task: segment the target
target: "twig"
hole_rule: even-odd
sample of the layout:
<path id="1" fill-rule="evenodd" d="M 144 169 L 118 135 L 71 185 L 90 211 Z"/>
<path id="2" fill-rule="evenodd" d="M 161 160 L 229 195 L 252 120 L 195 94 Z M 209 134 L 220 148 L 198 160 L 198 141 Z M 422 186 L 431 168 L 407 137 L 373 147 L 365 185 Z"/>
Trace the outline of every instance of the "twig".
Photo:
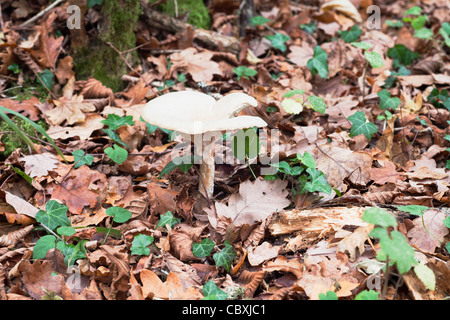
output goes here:
<path id="1" fill-rule="evenodd" d="M 18 27 L 21 27 L 25 26 L 28 24 L 35 21 L 45 14 L 47 12 L 58 5 L 64 1 L 62 0 L 58 0 L 56 1 L 43 10 L 41 11 L 37 14 L 23 23 Z"/>

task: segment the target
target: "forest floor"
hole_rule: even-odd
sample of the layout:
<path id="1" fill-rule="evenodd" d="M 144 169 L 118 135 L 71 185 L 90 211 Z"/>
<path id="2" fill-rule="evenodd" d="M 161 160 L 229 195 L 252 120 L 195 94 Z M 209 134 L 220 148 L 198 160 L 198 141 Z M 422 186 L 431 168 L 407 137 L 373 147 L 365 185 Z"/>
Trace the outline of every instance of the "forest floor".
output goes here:
<path id="1" fill-rule="evenodd" d="M 127 70 L 116 89 L 96 78 L 80 78 L 72 49 L 81 37 L 95 43 L 102 18 L 103 1 L 87 1 L 89 8 L 81 21 L 83 28 L 68 29 L 77 17 L 68 12 L 69 1 L 59 1 L 48 11 L 51 1 L 6 0 L 1 3 L 0 66 L 0 300 L 125 300 L 166 299 L 337 300 L 440 300 L 450 298 L 449 230 L 450 226 L 449 145 L 450 26 L 448 1 L 335 0 L 331 1 L 255 1 L 255 12 L 244 31 L 238 25 L 248 17 L 247 7 L 240 11 L 236 1 L 212 1 L 208 8 L 212 25 L 203 29 L 188 24 L 189 12 L 172 19 L 158 10 L 158 5 L 146 5 L 135 27 L 136 46 L 120 52 L 116 44 L 107 42 Z M 244 132 L 250 136 L 240 160 L 215 165 L 214 193 L 204 197 L 197 163 L 175 164 L 174 153 L 180 139 L 171 131 L 144 121 L 140 115 L 146 103 L 173 91 L 195 90 L 219 99 L 231 92 L 242 92 L 256 99 L 257 106 L 240 112 L 264 120 L 266 127 Z M 223 134 L 223 143 L 216 146 L 216 151 L 236 155 L 235 130 Z M 139 63 L 133 64 L 131 54 L 139 55 Z M 194 105 L 181 100 L 174 105 Z"/>

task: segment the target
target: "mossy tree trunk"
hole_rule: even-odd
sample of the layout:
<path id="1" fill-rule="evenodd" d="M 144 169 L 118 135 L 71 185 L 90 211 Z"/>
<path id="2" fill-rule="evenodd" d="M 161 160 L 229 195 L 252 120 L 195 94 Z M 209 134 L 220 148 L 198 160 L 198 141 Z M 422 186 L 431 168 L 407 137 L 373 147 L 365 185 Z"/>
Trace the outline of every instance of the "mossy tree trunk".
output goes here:
<path id="1" fill-rule="evenodd" d="M 76 70 L 78 75 L 83 78 L 93 77 L 100 81 L 106 86 L 116 91 L 120 89 L 121 77 L 125 74 L 130 71 L 121 56 L 114 48 L 123 53 L 122 55 L 129 65 L 134 66 L 138 61 L 138 56 L 136 51 L 124 52 L 135 47 L 135 36 L 134 29 L 138 20 L 141 11 L 139 0 L 104 0 L 101 10 L 102 19 L 100 23 L 98 38 L 92 40 L 88 45 L 73 52 Z"/>

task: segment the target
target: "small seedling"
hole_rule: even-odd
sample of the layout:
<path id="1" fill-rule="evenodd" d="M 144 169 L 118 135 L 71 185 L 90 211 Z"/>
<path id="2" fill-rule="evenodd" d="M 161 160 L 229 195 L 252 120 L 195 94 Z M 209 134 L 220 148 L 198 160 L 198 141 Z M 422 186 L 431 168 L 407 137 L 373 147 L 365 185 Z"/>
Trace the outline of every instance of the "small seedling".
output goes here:
<path id="1" fill-rule="evenodd" d="M 249 68 L 245 66 L 240 66 L 232 69 L 233 71 L 237 76 L 237 80 L 239 81 L 241 77 L 248 79 L 251 77 L 256 75 L 257 73 L 257 71 L 253 69 Z"/>
<path id="2" fill-rule="evenodd" d="M 285 111 L 290 114 L 298 114 L 303 110 L 303 106 L 306 106 L 322 114 L 325 114 L 326 105 L 322 98 L 312 95 L 307 96 L 309 104 L 305 102 L 305 91 L 301 89 L 295 89 L 287 92 L 283 95 L 283 99 L 281 103 L 282 106 Z"/>
<path id="3" fill-rule="evenodd" d="M 373 135 L 378 131 L 378 129 L 376 125 L 372 123 L 367 120 L 364 113 L 360 111 L 357 111 L 356 113 L 348 117 L 348 119 L 352 124 L 352 126 L 350 130 L 350 137 L 357 136 L 361 134 L 362 134 L 369 140 L 371 140 Z"/>
<path id="4" fill-rule="evenodd" d="M 172 228 L 177 224 L 181 222 L 181 220 L 177 218 L 174 217 L 172 212 L 171 211 L 167 211 L 167 212 L 161 215 L 159 220 L 156 226 L 156 228 L 161 227 L 166 228 L 166 225 L 169 225 L 170 228 Z"/>
<path id="5" fill-rule="evenodd" d="M 213 259 L 217 267 L 223 267 L 229 273 L 231 268 L 231 263 L 232 263 L 237 254 L 233 248 L 233 246 L 227 241 L 225 241 L 223 249 L 219 249 L 213 241 L 208 238 L 204 238 L 200 243 L 193 243 L 192 250 L 194 256 L 201 258 L 205 258 L 211 255 L 213 249 L 215 248 L 219 251 L 213 254 Z"/>
<path id="6" fill-rule="evenodd" d="M 327 54 L 325 50 L 323 50 L 320 46 L 316 46 L 314 49 L 314 53 L 313 58 L 307 61 L 307 66 L 311 71 L 313 75 L 313 76 L 318 73 L 321 78 L 327 78 L 329 70 L 328 69 Z"/>

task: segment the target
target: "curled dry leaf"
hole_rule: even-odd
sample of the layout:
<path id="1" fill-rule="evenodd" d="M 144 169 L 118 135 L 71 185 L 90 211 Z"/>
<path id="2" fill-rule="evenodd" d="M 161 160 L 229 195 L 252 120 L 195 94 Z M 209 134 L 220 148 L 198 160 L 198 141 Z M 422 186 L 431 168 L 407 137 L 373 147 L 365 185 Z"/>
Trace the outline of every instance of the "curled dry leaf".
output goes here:
<path id="1" fill-rule="evenodd" d="M 14 245 L 22 239 L 32 231 L 34 227 L 32 224 L 21 229 L 10 232 L 1 236 L 0 237 L 0 247 L 3 246 L 12 246 Z"/>
<path id="2" fill-rule="evenodd" d="M 354 232 L 340 241 L 338 245 L 338 250 L 343 253 L 348 252 L 350 257 L 348 258 L 352 262 L 356 260 L 356 251 L 357 249 L 360 255 L 364 252 L 365 248 L 364 245 L 369 233 L 374 229 L 374 225 L 370 225 L 366 226 L 357 228 Z"/>

